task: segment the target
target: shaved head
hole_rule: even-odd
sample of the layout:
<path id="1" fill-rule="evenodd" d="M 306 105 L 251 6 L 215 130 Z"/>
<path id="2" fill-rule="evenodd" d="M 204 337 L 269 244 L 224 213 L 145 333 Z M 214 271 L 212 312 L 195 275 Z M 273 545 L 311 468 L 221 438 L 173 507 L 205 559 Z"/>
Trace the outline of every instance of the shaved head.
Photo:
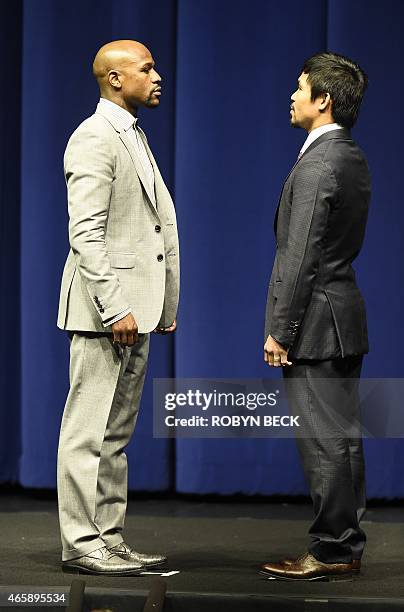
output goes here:
<path id="1" fill-rule="evenodd" d="M 142 43 L 131 40 L 116 40 L 103 45 L 96 54 L 93 64 L 93 73 L 99 86 L 101 96 L 114 102 L 125 108 L 134 115 L 139 105 L 151 107 L 159 105 L 160 86 L 161 78 L 154 69 L 154 61 L 149 50 Z"/>
<path id="2" fill-rule="evenodd" d="M 96 54 L 93 64 L 93 73 L 101 89 L 104 84 L 110 70 L 122 70 L 134 61 L 138 61 L 150 54 L 146 47 L 140 42 L 129 40 L 113 41 L 102 46 Z"/>

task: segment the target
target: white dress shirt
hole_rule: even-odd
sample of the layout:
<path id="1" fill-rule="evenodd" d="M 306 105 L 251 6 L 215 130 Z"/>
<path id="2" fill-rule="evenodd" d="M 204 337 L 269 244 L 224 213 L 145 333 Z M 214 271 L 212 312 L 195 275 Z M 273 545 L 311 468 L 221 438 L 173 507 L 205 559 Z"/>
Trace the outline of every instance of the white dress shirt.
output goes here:
<path id="1" fill-rule="evenodd" d="M 308 135 L 299 153 L 299 159 L 309 146 L 318 138 L 322 135 L 330 131 L 338 129 L 343 129 L 343 127 L 336 123 L 333 123 L 320 126 L 311 131 Z"/>

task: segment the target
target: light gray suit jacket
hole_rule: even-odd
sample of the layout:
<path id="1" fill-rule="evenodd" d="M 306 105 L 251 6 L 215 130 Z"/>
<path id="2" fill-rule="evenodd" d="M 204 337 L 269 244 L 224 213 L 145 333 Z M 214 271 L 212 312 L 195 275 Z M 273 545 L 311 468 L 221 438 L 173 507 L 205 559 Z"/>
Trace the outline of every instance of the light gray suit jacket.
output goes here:
<path id="1" fill-rule="evenodd" d="M 157 325 L 170 326 L 176 316 L 179 293 L 179 251 L 176 218 L 174 206 L 143 133 L 142 138 L 154 169 L 156 205 L 154 205 L 148 182 L 136 151 L 125 132 L 106 108 L 98 108 L 96 113 L 84 121 L 75 131 L 68 142 L 64 160 L 68 197 L 70 250 L 63 272 L 57 326 L 62 329 L 80 331 L 111 331 L 111 327 L 104 327 L 104 323 L 130 307 L 138 326 L 139 333 L 151 332 Z"/>

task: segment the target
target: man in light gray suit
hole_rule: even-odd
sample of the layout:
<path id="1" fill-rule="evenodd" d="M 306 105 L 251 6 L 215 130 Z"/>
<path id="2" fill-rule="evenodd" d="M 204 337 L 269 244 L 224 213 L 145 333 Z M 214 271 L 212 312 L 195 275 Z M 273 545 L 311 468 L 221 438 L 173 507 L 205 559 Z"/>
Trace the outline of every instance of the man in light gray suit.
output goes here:
<path id="1" fill-rule="evenodd" d="M 57 327 L 68 331 L 71 340 L 70 385 L 61 427 L 58 457 L 58 483 L 59 513 L 63 551 L 63 570 L 112 575 L 134 575 L 149 567 L 164 563 L 167 559 L 160 555 L 139 554 L 122 537 L 127 502 L 127 462 L 124 450 L 132 435 L 138 413 L 148 357 L 149 332 L 167 333 L 175 331 L 179 288 L 179 262 L 178 239 L 174 206 L 143 133 L 136 123 L 138 106 L 150 108 L 158 106 L 161 92 L 161 80 L 149 50 L 138 42 L 125 40 L 104 44 L 95 57 L 93 71 L 99 85 L 101 97 L 95 113 L 78 127 L 69 140 L 65 154 L 65 173 L 68 195 L 70 251 L 63 271 Z"/>

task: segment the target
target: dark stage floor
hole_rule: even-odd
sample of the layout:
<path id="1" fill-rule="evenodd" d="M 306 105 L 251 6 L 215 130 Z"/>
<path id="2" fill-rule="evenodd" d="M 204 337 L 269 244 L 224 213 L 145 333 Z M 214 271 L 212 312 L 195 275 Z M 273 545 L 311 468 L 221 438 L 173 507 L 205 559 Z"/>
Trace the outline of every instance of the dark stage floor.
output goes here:
<path id="1" fill-rule="evenodd" d="M 163 552 L 169 554 L 170 570 L 180 570 L 179 574 L 167 577 L 167 603 L 164 610 L 245 610 L 292 610 L 343 609 L 366 606 L 367 610 L 404 609 L 404 506 L 370 507 L 363 525 L 369 538 L 361 575 L 350 582 L 322 583 L 291 583 L 266 580 L 258 574 L 257 567 L 260 562 L 301 553 L 305 548 L 311 509 L 308 503 L 281 503 L 247 502 L 236 499 L 229 502 L 174 499 L 132 499 L 129 503 L 125 535 L 128 542 L 145 552 Z M 0 576 L 1 592 L 15 586 L 65 587 L 67 591 L 73 577 L 60 571 L 60 549 L 56 501 L 52 496 L 35 498 L 27 494 L 8 494 L 0 495 L 0 525 L 1 529 Z M 86 582 L 87 602 L 89 606 L 102 603 L 114 610 L 140 610 L 153 578 L 149 576 L 126 578 L 83 576 Z M 388 607 L 383 606 L 390 599 Z"/>

